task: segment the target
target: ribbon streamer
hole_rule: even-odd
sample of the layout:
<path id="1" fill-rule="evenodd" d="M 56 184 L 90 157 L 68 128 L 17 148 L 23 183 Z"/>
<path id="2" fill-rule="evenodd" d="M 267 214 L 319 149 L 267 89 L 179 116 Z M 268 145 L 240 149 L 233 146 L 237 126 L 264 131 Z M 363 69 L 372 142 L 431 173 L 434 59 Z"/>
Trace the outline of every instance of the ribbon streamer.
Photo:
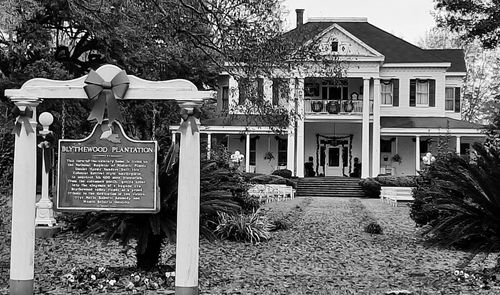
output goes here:
<path id="1" fill-rule="evenodd" d="M 33 110 L 28 106 L 26 106 L 24 111 L 21 111 L 18 106 L 15 106 L 12 110 L 11 112 L 14 117 L 16 117 L 16 122 L 13 129 L 11 133 L 20 136 L 21 131 L 23 124 L 24 126 L 27 134 L 34 131 L 29 120 L 33 115 Z"/>
<path id="2" fill-rule="evenodd" d="M 186 109 L 181 109 L 181 113 L 180 114 L 183 122 L 181 124 L 179 128 L 179 131 L 184 132 L 186 131 L 189 125 L 191 125 L 191 128 L 192 134 L 199 131 L 196 121 L 196 119 L 199 119 L 201 115 L 201 111 L 197 108 L 193 108 L 193 110 L 190 114 Z"/>
<path id="3" fill-rule="evenodd" d="M 130 83 L 127 75 L 124 70 L 120 72 L 109 82 L 104 81 L 102 77 L 95 71 L 91 70 L 88 75 L 85 81 L 86 85 L 84 89 L 89 99 L 94 100 L 94 105 L 90 114 L 87 120 L 95 120 L 101 125 L 105 117 L 105 111 L 107 110 L 108 119 L 111 124 L 114 121 L 123 119 L 120 112 L 119 106 L 115 98 L 123 99 L 128 89 Z"/>
<path id="4" fill-rule="evenodd" d="M 52 153 L 51 149 L 54 147 L 56 140 L 55 135 L 51 132 L 46 135 L 39 135 L 39 142 L 38 147 L 42 149 L 43 151 L 43 159 L 45 166 L 45 173 L 49 173 L 52 163 L 51 159 L 52 157 Z"/>

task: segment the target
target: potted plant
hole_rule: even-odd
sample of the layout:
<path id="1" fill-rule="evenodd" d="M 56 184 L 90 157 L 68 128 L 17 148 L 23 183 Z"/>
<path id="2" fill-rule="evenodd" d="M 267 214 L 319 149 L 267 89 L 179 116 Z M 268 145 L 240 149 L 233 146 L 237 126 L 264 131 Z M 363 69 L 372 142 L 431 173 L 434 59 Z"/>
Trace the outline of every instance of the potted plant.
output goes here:
<path id="1" fill-rule="evenodd" d="M 339 103 L 336 101 L 330 101 L 326 106 L 328 113 L 332 114 L 336 114 L 339 113 L 340 109 Z"/>
<path id="2" fill-rule="evenodd" d="M 311 107 L 313 111 L 314 112 L 321 112 L 323 109 L 323 102 L 321 101 L 314 101 L 311 103 Z"/>

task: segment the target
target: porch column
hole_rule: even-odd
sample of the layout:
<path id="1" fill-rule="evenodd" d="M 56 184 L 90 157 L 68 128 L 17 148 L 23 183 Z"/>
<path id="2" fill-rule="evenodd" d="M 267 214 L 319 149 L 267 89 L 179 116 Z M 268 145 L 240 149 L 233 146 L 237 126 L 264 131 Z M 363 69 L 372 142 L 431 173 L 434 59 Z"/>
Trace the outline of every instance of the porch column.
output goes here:
<path id="1" fill-rule="evenodd" d="M 366 178 L 370 176 L 370 165 L 369 144 L 370 146 L 369 139 L 369 114 L 370 110 L 369 99 L 369 90 L 370 78 L 364 78 L 363 83 L 363 102 L 362 125 L 362 155 L 361 159 L 362 163 L 361 178 Z"/>
<path id="2" fill-rule="evenodd" d="M 172 132 L 172 137 L 171 141 L 172 139 L 172 144 L 176 144 L 176 133 L 174 132 Z"/>
<path id="3" fill-rule="evenodd" d="M 461 142 L 461 138 L 460 136 L 456 136 L 456 152 L 459 156 L 461 152 L 461 146 L 460 148 Z"/>
<path id="4" fill-rule="evenodd" d="M 250 158 L 250 134 L 248 133 L 246 133 L 246 138 L 245 159 L 245 172 L 250 172 L 250 164 L 249 160 Z"/>
<path id="5" fill-rule="evenodd" d="M 373 125 L 372 152 L 372 176 L 375 177 L 380 173 L 380 127 L 381 129 L 380 122 L 380 78 L 374 78 L 374 87 L 373 118 Z"/>
<path id="6" fill-rule="evenodd" d="M 420 171 L 420 136 L 417 135 L 415 139 L 415 154 L 416 152 L 415 159 L 416 171 Z"/>
<path id="7" fill-rule="evenodd" d="M 14 164 L 13 171 L 11 241 L 10 272 L 10 294 L 33 294 L 34 266 L 35 230 L 36 172 L 37 152 L 36 137 L 36 108 L 40 101 L 35 98 L 31 99 L 23 98 L 12 98 L 12 100 L 21 111 L 27 111 L 27 108 L 31 108 L 33 114 L 26 114 L 33 132 L 28 133 L 25 125 L 28 121 L 17 121 L 22 123 L 21 129 L 19 133 L 15 135 Z"/>
<path id="8" fill-rule="evenodd" d="M 211 156 L 211 133 L 207 133 L 207 159 L 210 160 Z"/>
<path id="9" fill-rule="evenodd" d="M 297 177 L 304 177 L 304 155 L 305 151 L 304 146 L 304 132 L 305 126 L 303 118 L 304 118 L 304 78 L 295 78 L 295 83 L 294 85 L 295 89 L 295 93 L 297 112 L 300 117 L 297 122 L 297 147 L 296 152 L 297 158 L 296 165 Z"/>
<path id="10" fill-rule="evenodd" d="M 294 137 L 293 127 L 289 127 L 287 135 L 287 169 L 291 171 L 293 175 L 294 174 L 295 164 L 295 135 Z"/>

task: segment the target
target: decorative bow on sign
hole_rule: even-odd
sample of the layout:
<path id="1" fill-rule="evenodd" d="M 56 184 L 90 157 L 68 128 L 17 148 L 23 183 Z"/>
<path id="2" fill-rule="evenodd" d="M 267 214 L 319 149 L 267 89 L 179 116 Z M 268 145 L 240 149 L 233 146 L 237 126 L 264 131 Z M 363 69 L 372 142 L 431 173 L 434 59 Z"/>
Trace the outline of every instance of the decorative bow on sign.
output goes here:
<path id="1" fill-rule="evenodd" d="M 105 114 L 106 109 L 110 125 L 117 120 L 122 120 L 122 118 L 116 98 L 123 99 L 128 89 L 130 83 L 124 70 L 120 72 L 109 82 L 104 81 L 98 73 L 92 70 L 88 75 L 85 81 L 87 85 L 83 87 L 90 100 L 95 100 L 94 105 L 90 114 L 88 120 L 96 119 L 99 124 L 102 124 Z"/>
<path id="2" fill-rule="evenodd" d="M 18 106 L 15 106 L 12 110 L 12 115 L 17 118 L 13 129 L 11 133 L 20 136 L 21 128 L 22 130 L 22 125 L 24 125 L 27 134 L 34 131 L 29 120 L 33 115 L 33 110 L 28 106 L 26 106 L 24 111 L 21 111 Z"/>
<path id="3" fill-rule="evenodd" d="M 183 122 L 181 124 L 179 128 L 179 131 L 183 132 L 187 129 L 188 125 L 191 125 L 192 134 L 199 131 L 196 121 L 196 119 L 199 119 L 201 115 L 201 111 L 197 108 L 193 108 L 193 109 L 190 113 L 189 111 L 185 109 L 181 109 L 181 117 Z"/>

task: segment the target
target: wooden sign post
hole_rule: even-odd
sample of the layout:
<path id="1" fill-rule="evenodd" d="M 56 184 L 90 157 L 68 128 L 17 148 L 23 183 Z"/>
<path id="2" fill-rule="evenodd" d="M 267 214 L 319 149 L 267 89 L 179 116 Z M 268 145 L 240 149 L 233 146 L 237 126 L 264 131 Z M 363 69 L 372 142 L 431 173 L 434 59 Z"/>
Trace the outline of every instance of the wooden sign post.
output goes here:
<path id="1" fill-rule="evenodd" d="M 5 93 L 17 106 L 13 191 L 10 278 L 10 294 L 33 294 L 35 224 L 36 172 L 36 107 L 42 99 L 89 99 L 84 88 L 88 75 L 68 81 L 60 81 L 36 78 L 28 81 L 19 89 L 7 89 Z M 198 91 L 195 85 L 187 80 L 151 81 L 144 80 L 131 75 L 127 75 L 129 83 L 125 96 L 118 98 L 130 100 L 176 100 L 184 112 L 180 151 L 179 170 L 177 242 L 176 277 L 176 293 L 191 295 L 198 294 L 199 215 L 200 183 L 200 143 L 196 111 L 203 101 L 214 96 L 213 91 Z M 106 65 L 99 68 L 96 72 L 103 81 L 103 88 L 108 89 L 114 78 L 122 72 L 117 66 Z M 110 162 L 105 165 L 119 164 Z M 126 190 L 122 193 L 127 195 Z"/>

